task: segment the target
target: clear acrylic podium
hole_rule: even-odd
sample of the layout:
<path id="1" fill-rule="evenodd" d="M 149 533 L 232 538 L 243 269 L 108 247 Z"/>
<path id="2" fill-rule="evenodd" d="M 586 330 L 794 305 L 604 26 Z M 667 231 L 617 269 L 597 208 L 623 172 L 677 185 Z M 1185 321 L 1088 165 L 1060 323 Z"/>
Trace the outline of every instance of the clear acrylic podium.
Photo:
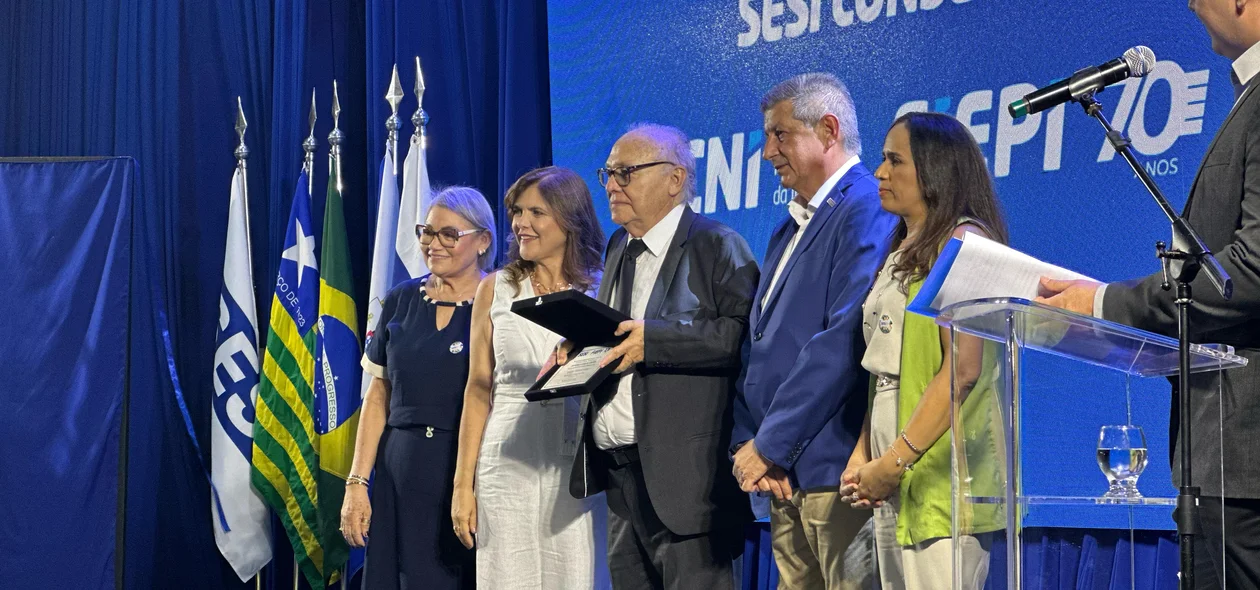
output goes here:
<path id="1" fill-rule="evenodd" d="M 1136 409 L 1153 401 L 1130 391 L 1130 382 L 1140 377 L 1168 377 L 1178 372 L 1178 345 L 1174 339 L 1024 300 L 999 298 L 961 302 L 943 309 L 935 321 L 954 335 L 950 439 L 952 463 L 953 588 L 970 590 L 982 587 L 1021 589 L 1025 548 L 1021 534 L 1030 510 L 1072 509 L 1089 514 L 1072 528 L 1095 528 L 1096 523 L 1112 522 L 1102 527 L 1134 530 L 1135 515 L 1159 516 L 1158 522 L 1169 528 L 1176 493 L 1165 472 L 1145 476 L 1156 481 L 1138 480 L 1156 492 L 1140 498 L 1106 499 L 1107 481 L 1100 470 L 1052 474 L 1025 472 L 1027 458 L 1021 441 L 1037 441 L 1043 449 L 1051 439 L 1066 453 L 1102 454 L 1098 448 L 1098 431 L 1095 425 L 1093 440 L 1082 440 L 1082 424 L 1132 424 Z M 1248 362 L 1222 345 L 1191 345 L 1191 365 L 1194 373 L 1228 370 Z M 976 379 L 968 392 L 959 390 L 958 333 L 983 338 L 983 366 L 964 367 L 962 372 Z M 1053 416 L 1023 416 L 1039 397 L 1069 393 L 1088 402 Z M 1141 424 L 1148 441 L 1169 436 L 1166 422 Z M 1047 357 L 1055 368 L 1038 374 L 1025 371 L 1035 357 Z M 1116 562 L 1126 558 L 1130 569 L 1135 568 L 1132 542 L 1125 556 L 1117 549 Z M 1086 385 L 1065 385 L 1071 374 L 1089 375 Z M 1213 411 L 1220 425 L 1219 395 L 1209 408 L 1196 407 L 1194 411 Z M 987 557 L 977 558 L 975 539 L 988 547 Z M 1132 588 L 1147 586 L 1136 581 L 1145 572 L 1134 572 Z M 1194 484 L 1201 486 L 1204 475 L 1196 471 Z M 1166 417 L 1169 405 L 1164 396 L 1161 409 Z M 1064 483 L 1046 485 L 1048 479 Z M 1159 385 L 1167 394 L 1167 382 Z"/>

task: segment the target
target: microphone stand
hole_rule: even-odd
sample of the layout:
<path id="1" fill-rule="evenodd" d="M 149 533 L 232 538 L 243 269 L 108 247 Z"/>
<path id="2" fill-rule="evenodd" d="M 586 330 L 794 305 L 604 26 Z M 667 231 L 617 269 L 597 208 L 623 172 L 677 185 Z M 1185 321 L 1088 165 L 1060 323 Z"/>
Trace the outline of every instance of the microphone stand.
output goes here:
<path id="1" fill-rule="evenodd" d="M 1173 249 L 1167 249 L 1164 242 L 1158 242 L 1155 247 L 1163 269 L 1163 290 L 1170 290 L 1170 277 L 1176 285 L 1176 297 L 1179 349 L 1178 399 L 1181 476 L 1175 518 L 1178 531 L 1180 562 L 1179 588 L 1189 590 L 1194 589 L 1194 537 L 1198 534 L 1197 519 L 1200 489 L 1192 485 L 1191 450 L 1191 413 L 1188 311 L 1193 301 L 1191 284 L 1200 271 L 1204 271 L 1214 287 L 1226 300 L 1232 296 L 1232 280 L 1186 220 L 1175 212 L 1154 182 L 1132 153 L 1129 139 L 1122 133 L 1115 130 L 1102 112 L 1102 105 L 1094 99 L 1095 90 L 1088 90 L 1073 96 L 1073 100 L 1081 104 L 1086 114 L 1098 120 L 1106 132 L 1106 137 L 1116 151 L 1125 159 L 1171 223 Z"/>

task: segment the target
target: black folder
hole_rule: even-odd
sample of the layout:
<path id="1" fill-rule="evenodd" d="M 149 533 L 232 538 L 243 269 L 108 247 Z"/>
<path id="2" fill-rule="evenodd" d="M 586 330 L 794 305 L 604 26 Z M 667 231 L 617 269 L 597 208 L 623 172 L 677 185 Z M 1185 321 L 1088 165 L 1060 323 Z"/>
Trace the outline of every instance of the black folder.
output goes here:
<path id="1" fill-rule="evenodd" d="M 585 348 L 593 346 L 608 347 L 617 345 L 624 337 L 614 336 L 619 324 L 632 318 L 581 292 L 574 290 L 566 290 L 550 294 L 516 301 L 511 308 L 512 312 L 558 334 L 574 344 L 574 349 L 569 355 L 570 360 L 577 358 Z M 592 392 L 609 376 L 619 363 L 618 360 L 596 370 L 582 383 L 559 387 L 548 387 L 547 383 L 561 367 L 557 365 L 550 368 L 525 394 L 527 400 L 536 401 L 587 394 Z"/>

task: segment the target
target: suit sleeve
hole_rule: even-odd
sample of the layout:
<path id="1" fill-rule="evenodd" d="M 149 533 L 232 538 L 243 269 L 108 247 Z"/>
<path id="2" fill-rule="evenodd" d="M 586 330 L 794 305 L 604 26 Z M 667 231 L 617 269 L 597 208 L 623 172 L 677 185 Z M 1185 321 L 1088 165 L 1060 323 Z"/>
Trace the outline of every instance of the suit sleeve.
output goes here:
<path id="1" fill-rule="evenodd" d="M 757 264 L 745 240 L 734 231 L 726 230 L 713 238 L 718 247 L 711 274 L 713 282 L 711 287 L 716 306 L 716 317 L 683 321 L 654 319 L 644 321 L 645 365 L 654 368 L 735 371 L 739 369 L 741 350 L 759 274 Z"/>
<path id="2" fill-rule="evenodd" d="M 768 460 L 785 469 L 791 469 L 803 450 L 855 391 L 865 395 L 865 389 L 852 387 L 855 373 L 860 372 L 860 336 L 861 308 L 878 268 L 887 254 L 888 238 L 897 219 L 881 210 L 878 199 L 856 196 L 845 201 L 853 204 L 849 210 L 834 213 L 841 216 L 837 252 L 827 286 L 830 301 L 825 329 L 817 334 L 806 343 L 791 370 L 776 392 L 754 440 L 758 451 Z"/>
<path id="3" fill-rule="evenodd" d="M 754 437 L 756 429 L 756 423 L 747 404 L 744 385 L 751 348 L 751 342 L 745 336 L 741 349 L 741 371 L 736 383 L 736 394 L 733 401 L 733 431 L 728 451 L 733 458 L 736 448 Z"/>
<path id="4" fill-rule="evenodd" d="M 1260 317 L 1260 114 L 1252 119 L 1251 126 L 1246 133 L 1241 212 L 1232 241 L 1215 254 L 1225 271 L 1233 279 L 1234 288 L 1231 300 L 1223 299 L 1207 278 L 1206 273 L 1200 272 L 1192 284 L 1193 302 L 1190 311 L 1190 323 L 1194 333 L 1203 333 L 1231 327 Z M 1175 291 L 1161 290 L 1162 272 L 1143 278 L 1109 285 L 1103 296 L 1102 315 L 1105 319 L 1172 336 L 1176 336 L 1177 326 Z M 1201 174 L 1213 174 L 1213 170 L 1207 169 Z"/>

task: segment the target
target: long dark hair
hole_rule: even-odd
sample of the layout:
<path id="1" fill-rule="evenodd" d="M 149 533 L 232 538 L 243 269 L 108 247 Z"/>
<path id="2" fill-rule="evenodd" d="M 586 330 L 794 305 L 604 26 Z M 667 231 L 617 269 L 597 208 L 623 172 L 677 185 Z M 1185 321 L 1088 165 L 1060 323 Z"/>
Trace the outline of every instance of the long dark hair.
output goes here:
<path id="1" fill-rule="evenodd" d="M 526 190 L 535 186 L 551 210 L 557 223 L 567 237 L 561 271 L 563 280 L 578 290 L 586 291 L 595 285 L 602 270 L 602 254 L 605 238 L 596 216 L 589 188 L 577 173 L 567 168 L 549 166 L 532 170 L 521 176 L 507 191 L 504 198 L 505 210 L 511 212 L 516 202 Z M 519 295 L 521 283 L 534 271 L 535 263 L 520 258 L 519 243 L 514 235 L 509 235 L 508 262 L 502 270 L 514 287 L 514 293 Z"/>
<path id="2" fill-rule="evenodd" d="M 967 128 L 955 118 L 944 114 L 915 112 L 906 114 L 896 119 L 889 129 L 904 124 L 909 134 L 910 148 L 920 190 L 927 212 L 927 218 L 917 238 L 891 266 L 891 272 L 901 283 L 903 291 L 913 282 L 925 277 L 935 262 L 941 249 L 963 217 L 967 217 L 987 232 L 989 238 L 1004 244 L 1008 241 L 1007 226 L 980 148 Z M 893 252 L 898 249 L 908 234 L 904 217 L 893 232 Z"/>

